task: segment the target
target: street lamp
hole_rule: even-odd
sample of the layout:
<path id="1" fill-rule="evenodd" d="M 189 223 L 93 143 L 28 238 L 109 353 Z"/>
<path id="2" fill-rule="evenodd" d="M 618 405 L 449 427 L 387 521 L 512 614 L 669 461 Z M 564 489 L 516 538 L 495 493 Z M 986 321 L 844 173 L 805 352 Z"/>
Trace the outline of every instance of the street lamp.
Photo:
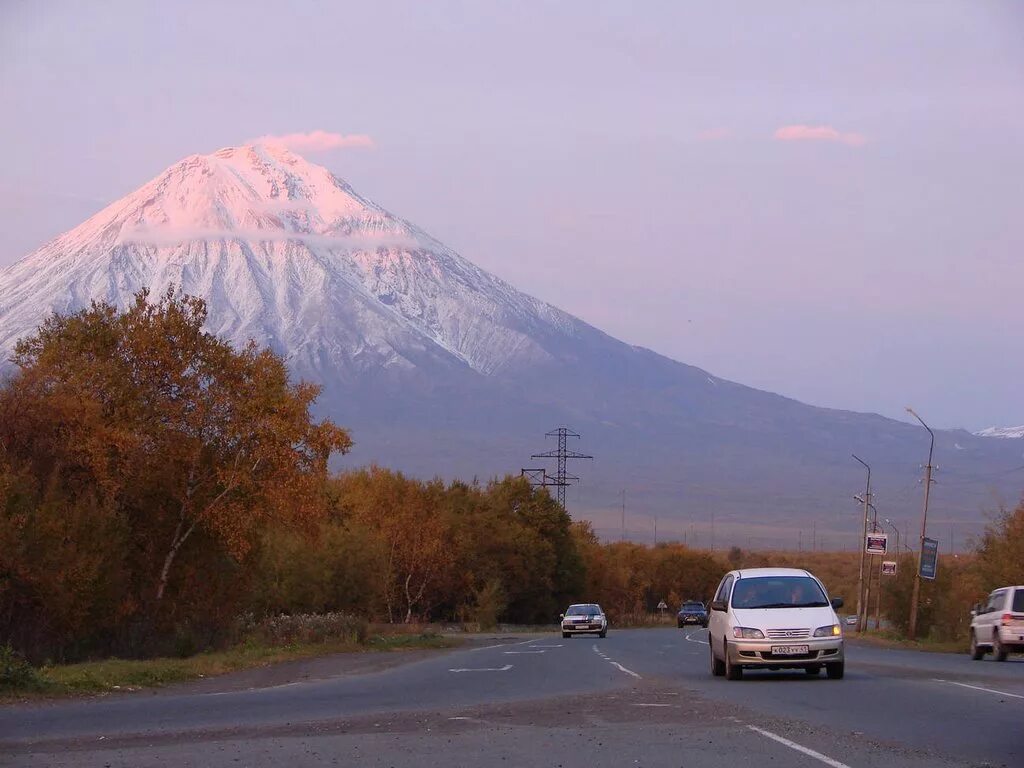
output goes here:
<path id="1" fill-rule="evenodd" d="M 934 446 L 934 432 L 912 408 L 908 407 L 906 409 L 928 432 L 930 436 L 930 445 L 928 459 L 925 469 L 925 484 L 921 532 L 918 550 L 917 566 L 910 609 L 910 613 L 908 629 L 908 638 L 913 641 L 916 637 L 916 630 L 921 579 L 920 571 L 923 552 L 923 544 L 926 534 L 927 518 L 932 470 L 932 462 Z"/>
<path id="2" fill-rule="evenodd" d="M 867 534 L 868 506 L 871 496 L 871 469 L 869 465 L 855 454 L 851 454 L 854 459 L 865 467 L 867 471 L 866 489 L 862 500 L 863 504 L 863 529 L 860 544 L 860 559 L 858 585 L 857 610 L 858 620 L 857 629 L 858 633 L 865 628 L 866 606 L 864 602 L 865 543 Z"/>

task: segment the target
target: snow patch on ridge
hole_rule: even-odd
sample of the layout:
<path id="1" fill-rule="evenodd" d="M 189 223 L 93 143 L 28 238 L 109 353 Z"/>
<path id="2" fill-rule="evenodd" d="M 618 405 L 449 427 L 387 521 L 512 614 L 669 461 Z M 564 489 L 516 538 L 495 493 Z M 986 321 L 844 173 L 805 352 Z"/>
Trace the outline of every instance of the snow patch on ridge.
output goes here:
<path id="1" fill-rule="evenodd" d="M 991 427 L 974 433 L 976 436 L 998 438 L 1013 439 L 1024 438 L 1024 425 L 1015 427 Z"/>

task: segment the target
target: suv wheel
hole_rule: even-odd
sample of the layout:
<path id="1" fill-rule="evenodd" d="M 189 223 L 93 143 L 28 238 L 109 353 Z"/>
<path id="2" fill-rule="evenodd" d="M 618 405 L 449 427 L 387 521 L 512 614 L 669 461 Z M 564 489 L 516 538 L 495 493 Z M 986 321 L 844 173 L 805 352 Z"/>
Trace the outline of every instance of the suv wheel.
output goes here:
<path id="1" fill-rule="evenodd" d="M 571 633 L 562 631 L 562 637 L 563 639 L 567 639 L 571 637 Z"/>
<path id="2" fill-rule="evenodd" d="M 718 659 L 715 655 L 709 638 L 710 659 L 711 665 L 711 672 L 713 676 L 719 677 L 725 675 L 725 663 Z"/>
<path id="3" fill-rule="evenodd" d="M 742 667 L 739 666 L 732 663 L 729 656 L 728 646 L 726 642 L 724 645 L 725 665 L 725 675 L 728 680 L 738 680 L 742 679 L 743 671 Z"/>
<path id="4" fill-rule="evenodd" d="M 994 630 L 993 637 L 992 651 L 996 660 L 996 661 L 1003 662 L 1007 660 L 1008 652 L 1002 645 L 999 638 L 998 630 Z"/>
<path id="5" fill-rule="evenodd" d="M 809 676 L 818 676 L 821 670 L 821 665 L 812 665 L 804 668 L 805 673 Z"/>
<path id="6" fill-rule="evenodd" d="M 972 630 L 970 640 L 970 656 L 973 661 L 981 660 L 985 654 L 985 650 L 978 645 L 976 635 Z"/>
<path id="7" fill-rule="evenodd" d="M 845 667 L 845 662 L 834 662 L 825 664 L 827 677 L 834 680 L 842 679 L 844 677 Z"/>

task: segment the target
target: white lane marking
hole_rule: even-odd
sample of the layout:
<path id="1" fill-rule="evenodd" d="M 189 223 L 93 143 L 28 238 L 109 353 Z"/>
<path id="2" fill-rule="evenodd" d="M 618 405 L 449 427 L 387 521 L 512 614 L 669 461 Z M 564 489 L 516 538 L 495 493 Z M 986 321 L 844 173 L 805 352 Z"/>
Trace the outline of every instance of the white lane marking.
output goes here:
<path id="1" fill-rule="evenodd" d="M 469 649 L 472 652 L 489 650 L 498 648 L 507 647 L 508 644 L 499 644 Z"/>
<path id="2" fill-rule="evenodd" d="M 941 679 L 933 679 L 933 681 L 938 682 L 945 683 L 971 689 L 1009 697 L 1021 699 L 1024 699 L 1024 695 L 1016 694 L 967 684 L 958 682 Z"/>
<path id="3" fill-rule="evenodd" d="M 630 706 L 639 707 L 671 707 L 674 705 L 662 703 L 634 703 Z"/>
<path id="4" fill-rule="evenodd" d="M 616 667 L 621 671 L 637 679 L 642 679 L 640 675 L 626 668 L 619 663 L 614 661 L 610 661 L 611 664 Z"/>
<path id="5" fill-rule="evenodd" d="M 792 749 L 815 759 L 834 768 L 850 768 L 849 766 L 820 753 L 787 739 L 772 732 L 752 725 L 747 725 L 747 728 Z"/>
<path id="6" fill-rule="evenodd" d="M 520 651 L 504 651 L 505 655 L 522 655 L 537 654 L 541 654 L 545 653 L 545 650 L 524 650 Z"/>
<path id="7" fill-rule="evenodd" d="M 513 668 L 513 664 L 507 664 L 500 668 L 455 668 L 449 669 L 449 672 L 457 673 L 470 672 L 506 672 Z"/>
<path id="8" fill-rule="evenodd" d="M 705 640 L 695 639 L 690 635 L 688 634 L 684 636 L 685 640 L 693 643 L 697 643 L 707 645 L 709 641 Z"/>
<path id="9" fill-rule="evenodd" d="M 600 650 L 596 643 L 592 647 L 595 653 L 596 653 L 603 659 L 607 661 L 621 671 L 637 679 L 642 679 L 640 675 L 633 671 L 628 669 L 619 663 L 611 659 Z"/>
<path id="10" fill-rule="evenodd" d="M 564 647 L 562 644 L 552 644 L 550 645 L 534 645 L 529 647 L 536 648 L 551 649 Z"/>

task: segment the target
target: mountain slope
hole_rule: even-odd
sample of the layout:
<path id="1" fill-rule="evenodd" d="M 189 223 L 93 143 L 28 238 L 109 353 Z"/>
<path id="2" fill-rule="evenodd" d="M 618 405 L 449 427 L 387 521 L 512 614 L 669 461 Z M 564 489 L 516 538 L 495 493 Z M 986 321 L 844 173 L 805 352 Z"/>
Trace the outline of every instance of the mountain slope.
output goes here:
<path id="1" fill-rule="evenodd" d="M 660 531 L 709 538 L 708 517 L 717 513 L 719 534 L 750 545 L 790 540 L 797 528 L 813 518 L 823 533 L 856 530 L 858 523 L 848 497 L 861 486 L 861 469 L 848 455 L 853 450 L 872 461 L 883 514 L 910 519 L 918 514 L 917 466 L 926 447 L 922 429 L 881 417 L 820 408 L 752 389 L 622 342 L 482 271 L 414 226 L 362 197 L 327 171 L 279 147 L 258 145 L 190 157 L 0 273 L 0 351 L 5 355 L 51 311 L 70 312 L 97 298 L 123 307 L 143 286 L 158 294 L 173 284 L 208 301 L 210 330 L 241 344 L 252 338 L 285 354 L 294 373 L 324 385 L 320 408 L 355 431 L 354 464 L 375 461 L 426 475 L 469 476 L 518 471 L 542 445 L 543 431 L 567 422 L 583 433 L 595 465 L 576 468 L 586 483 L 570 503 L 602 524 L 619 516 L 610 509 L 624 486 L 637 509 L 662 518 Z M 932 495 L 938 513 L 970 531 L 981 505 L 1014 501 L 1020 485 L 1021 451 L 1011 441 L 989 440 L 961 432 L 939 434 L 939 454 L 952 482 Z"/>

